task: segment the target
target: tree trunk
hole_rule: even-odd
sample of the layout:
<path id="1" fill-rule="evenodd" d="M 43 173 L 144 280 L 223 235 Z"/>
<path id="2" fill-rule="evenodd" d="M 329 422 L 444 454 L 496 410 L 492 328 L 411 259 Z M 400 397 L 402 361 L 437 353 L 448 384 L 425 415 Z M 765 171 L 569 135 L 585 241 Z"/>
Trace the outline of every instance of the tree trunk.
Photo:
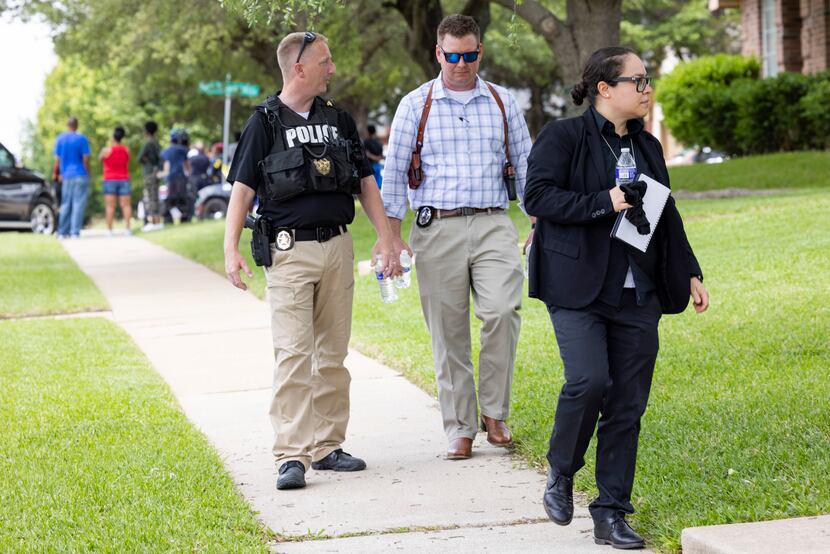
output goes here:
<path id="1" fill-rule="evenodd" d="M 404 18 L 409 29 L 409 34 L 406 41 L 408 49 L 412 57 L 421 68 L 424 74 L 428 79 L 434 77 L 439 67 L 435 58 L 434 49 L 437 28 L 443 17 L 443 10 L 439 0 L 397 0 L 392 4 L 387 4 L 399 11 Z"/>
<path id="2" fill-rule="evenodd" d="M 530 24 L 534 31 L 538 33 L 545 39 L 556 58 L 560 71 L 560 76 L 568 89 L 580 80 L 582 65 L 593 52 L 600 48 L 619 45 L 621 13 L 621 0 L 567 0 L 567 19 L 563 21 L 556 17 L 551 11 L 536 0 L 525 0 L 520 4 L 515 0 L 492 0 L 508 9 L 513 10 Z M 567 111 L 571 114 L 578 110 L 569 101 Z"/>
<path id="3" fill-rule="evenodd" d="M 530 102 L 530 108 L 525 114 L 529 132 L 532 139 L 536 137 L 541 130 L 545 123 L 544 104 L 544 92 L 541 86 L 531 85 L 530 88 L 531 95 Z"/>
<path id="4" fill-rule="evenodd" d="M 383 5 L 396 8 L 404 18 L 410 31 L 407 40 L 407 47 L 412 57 L 421 68 L 426 78 L 431 79 L 437 74 L 440 68 L 435 57 L 435 47 L 437 40 L 437 29 L 444 16 L 440 0 L 397 0 L 393 3 L 389 2 Z M 461 13 L 474 17 L 479 25 L 483 37 L 485 32 L 491 21 L 490 8 L 490 0 L 468 0 Z"/>

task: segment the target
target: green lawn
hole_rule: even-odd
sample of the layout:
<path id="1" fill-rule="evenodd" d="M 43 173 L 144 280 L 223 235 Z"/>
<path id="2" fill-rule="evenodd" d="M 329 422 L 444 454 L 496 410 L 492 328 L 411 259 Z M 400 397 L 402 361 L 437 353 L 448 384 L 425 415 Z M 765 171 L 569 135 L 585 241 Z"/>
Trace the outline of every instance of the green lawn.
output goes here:
<path id="1" fill-rule="evenodd" d="M 80 270 L 54 237 L 21 233 L 8 233 L 0 233 L 0 318 L 103 310 L 108 308 L 107 302 L 89 278 Z"/>
<path id="2" fill-rule="evenodd" d="M 662 551 L 678 550 L 680 530 L 691 526 L 789 517 L 830 512 L 830 412 L 827 408 L 830 396 L 830 255 L 830 192 L 814 189 L 773 196 L 679 202 L 689 235 L 705 273 L 713 307 L 704 315 L 667 316 L 661 324 L 661 347 L 649 410 L 644 418 L 634 502 L 638 510 L 633 523 Z M 532 464 L 542 468 L 557 398 L 563 380 L 561 363 L 547 312 L 541 302 L 525 298 L 514 388 L 512 422 L 521 454 Z M 431 350 L 415 287 L 404 292 L 395 306 L 381 304 L 375 279 L 368 276 L 357 278 L 352 344 L 365 353 L 403 370 L 410 379 L 434 393 Z M 185 241 L 186 229 L 171 230 L 183 235 L 173 242 L 177 250 L 194 258 L 190 248 L 211 259 L 210 266 L 221 269 L 221 224 L 210 224 L 192 232 L 205 235 L 195 241 Z M 353 227 L 357 259 L 367 259 L 373 238 L 367 219 L 360 213 Z M 592 450 L 576 482 L 579 489 L 594 495 Z M 516 209 L 511 212 L 524 236 L 529 226 Z M 169 243 L 162 232 L 151 239 Z M 262 295 L 261 281 L 256 282 L 255 293 Z M 480 329 L 473 317 L 473 333 Z"/>
<path id="3" fill-rule="evenodd" d="M 166 386 L 124 332 L 103 318 L 0 322 L 0 417 L 0 489 L 4 501 L 0 505 L 0 552 L 265 552 L 268 539 L 205 438 L 191 427 Z"/>
<path id="4" fill-rule="evenodd" d="M 730 160 L 720 164 L 702 164 L 670 168 L 670 175 L 673 190 L 697 191 L 728 188 L 769 189 L 792 188 L 826 188 L 830 186 L 830 152 L 808 151 L 752 156 Z"/>

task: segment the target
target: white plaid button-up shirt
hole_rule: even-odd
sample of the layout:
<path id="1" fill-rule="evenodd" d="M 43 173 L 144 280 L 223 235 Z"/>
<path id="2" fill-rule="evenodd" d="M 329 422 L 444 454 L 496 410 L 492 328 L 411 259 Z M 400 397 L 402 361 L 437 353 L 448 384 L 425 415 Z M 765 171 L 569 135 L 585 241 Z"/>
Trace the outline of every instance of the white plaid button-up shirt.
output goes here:
<path id="1" fill-rule="evenodd" d="M 391 126 L 381 192 L 387 216 L 401 219 L 405 217 L 407 195 L 411 208 L 416 210 L 422 206 L 431 206 L 438 209 L 508 207 L 508 200 L 503 178 L 503 167 L 505 162 L 504 131 L 502 113 L 484 81 L 478 76 L 470 102 L 463 104 L 448 96 L 439 73 L 438 79 L 425 83 L 404 97 L 399 105 Z M 525 119 L 512 94 L 501 86 L 494 85 L 504 105 L 507 117 L 511 160 L 516 172 L 516 187 L 519 200 L 523 199 L 528 158 L 531 142 Z M 409 190 L 407 174 L 416 140 L 418 127 L 428 91 L 434 82 L 431 110 L 426 123 L 421 158 L 422 167 L 425 177 L 418 189 Z"/>

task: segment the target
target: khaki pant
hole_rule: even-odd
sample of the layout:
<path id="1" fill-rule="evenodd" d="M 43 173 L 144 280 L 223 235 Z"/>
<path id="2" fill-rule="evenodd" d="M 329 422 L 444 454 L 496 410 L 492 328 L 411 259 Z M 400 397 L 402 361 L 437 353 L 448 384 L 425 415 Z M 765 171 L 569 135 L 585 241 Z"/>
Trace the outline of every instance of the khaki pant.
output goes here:
<path id="1" fill-rule="evenodd" d="M 482 414 L 504 421 L 509 415 L 510 392 L 516 349 L 520 328 L 520 314 L 523 280 L 516 228 L 507 214 L 477 214 L 435 220 L 426 228 L 412 227 L 410 243 L 416 254 L 415 260 L 422 307 L 431 336 L 437 382 L 445 432 L 450 440 L 461 437 L 475 437 L 478 427 L 476 393 L 473 364 L 471 358 L 470 315 L 469 310 L 471 292 L 476 316 L 482 322 L 478 396 Z"/>
<path id="2" fill-rule="evenodd" d="M 273 389 L 270 415 L 275 434 L 273 450 L 278 465 L 293 460 L 302 462 L 306 468 L 340 447 L 344 440 L 349 417 L 349 394 L 350 376 L 343 363 L 347 354 L 350 335 L 354 284 L 352 235 L 346 232 L 323 243 L 312 241 L 296 242 L 291 250 L 279 251 L 272 247 L 273 264 L 266 271 L 267 295 L 272 315 L 272 332 L 275 361 Z"/>

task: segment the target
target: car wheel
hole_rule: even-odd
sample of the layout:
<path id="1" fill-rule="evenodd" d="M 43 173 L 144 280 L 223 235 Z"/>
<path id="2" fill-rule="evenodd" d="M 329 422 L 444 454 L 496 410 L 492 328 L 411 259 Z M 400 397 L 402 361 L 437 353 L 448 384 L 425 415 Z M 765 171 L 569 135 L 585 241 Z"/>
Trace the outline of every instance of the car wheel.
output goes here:
<path id="1" fill-rule="evenodd" d="M 52 235 L 55 232 L 56 220 L 54 209 L 49 204 L 41 200 L 37 202 L 32 210 L 30 218 L 31 224 L 31 229 L 33 233 Z"/>
<path id="2" fill-rule="evenodd" d="M 218 198 L 212 198 L 205 203 L 202 218 L 208 220 L 221 219 L 225 217 L 226 215 L 228 204 L 224 199 Z"/>

